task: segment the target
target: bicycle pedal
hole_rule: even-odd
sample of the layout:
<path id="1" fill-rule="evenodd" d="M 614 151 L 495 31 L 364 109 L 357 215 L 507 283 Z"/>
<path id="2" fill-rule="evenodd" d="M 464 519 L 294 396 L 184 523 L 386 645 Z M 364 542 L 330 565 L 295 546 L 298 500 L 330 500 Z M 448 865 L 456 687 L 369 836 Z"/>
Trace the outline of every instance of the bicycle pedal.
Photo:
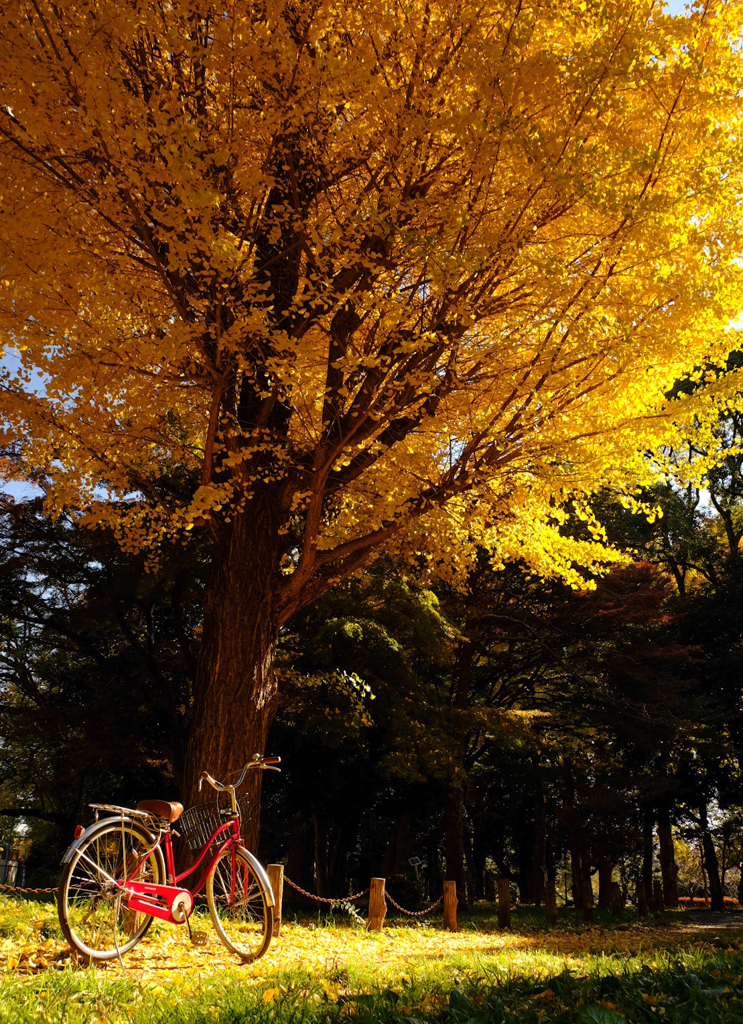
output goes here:
<path id="1" fill-rule="evenodd" d="M 203 931 L 193 931 L 191 934 L 191 941 L 192 945 L 197 946 L 206 946 L 208 938 L 208 933 Z"/>

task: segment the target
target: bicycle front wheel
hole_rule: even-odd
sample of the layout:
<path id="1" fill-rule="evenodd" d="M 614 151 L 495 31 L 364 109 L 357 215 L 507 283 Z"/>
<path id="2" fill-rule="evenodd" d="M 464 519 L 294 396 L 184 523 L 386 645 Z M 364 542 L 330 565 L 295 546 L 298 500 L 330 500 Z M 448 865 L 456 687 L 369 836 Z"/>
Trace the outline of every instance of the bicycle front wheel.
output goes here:
<path id="1" fill-rule="evenodd" d="M 148 831 L 136 822 L 108 818 L 97 825 L 64 866 L 58 892 L 58 914 L 61 928 L 70 945 L 89 960 L 100 961 L 112 959 L 128 951 L 144 936 L 152 921 L 152 916 L 129 909 L 120 884 L 130 879 L 161 884 L 165 882 L 165 866 L 159 846 L 147 857 L 154 842 Z"/>
<path id="2" fill-rule="evenodd" d="M 246 962 L 254 961 L 264 954 L 271 940 L 274 920 L 273 909 L 269 904 L 263 884 L 252 868 L 246 855 L 239 847 L 231 846 L 221 854 L 207 880 L 206 893 L 210 912 L 214 926 L 222 942 Z"/>

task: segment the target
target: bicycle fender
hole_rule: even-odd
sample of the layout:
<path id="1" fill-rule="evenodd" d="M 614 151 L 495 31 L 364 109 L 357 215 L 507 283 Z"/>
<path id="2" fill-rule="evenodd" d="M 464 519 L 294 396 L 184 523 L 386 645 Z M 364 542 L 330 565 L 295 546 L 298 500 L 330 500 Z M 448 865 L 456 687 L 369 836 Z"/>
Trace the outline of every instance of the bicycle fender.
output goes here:
<path id="1" fill-rule="evenodd" d="M 109 820 L 119 825 L 122 821 L 121 817 L 116 817 L 109 819 L 102 819 L 93 823 L 68 847 L 63 856 L 61 863 L 64 865 L 70 861 L 79 847 L 85 842 L 93 830 L 97 828 L 105 821 Z M 141 823 L 130 818 L 124 817 L 123 824 L 136 825 L 143 830 L 151 842 L 154 842 L 154 838 L 149 831 L 142 826 Z"/>
<path id="2" fill-rule="evenodd" d="M 261 864 L 249 850 L 243 846 L 241 850 L 248 860 L 251 868 L 259 879 L 265 889 L 268 906 L 275 907 L 275 900 L 272 888 L 267 874 L 264 868 Z"/>

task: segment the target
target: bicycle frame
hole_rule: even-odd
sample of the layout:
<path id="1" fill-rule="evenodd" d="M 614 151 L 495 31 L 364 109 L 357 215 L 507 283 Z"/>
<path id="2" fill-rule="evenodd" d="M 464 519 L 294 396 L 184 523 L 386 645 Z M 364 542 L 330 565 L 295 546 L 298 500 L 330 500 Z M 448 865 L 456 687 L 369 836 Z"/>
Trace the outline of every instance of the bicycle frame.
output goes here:
<path id="1" fill-rule="evenodd" d="M 171 834 L 169 830 L 161 834 L 155 844 L 145 857 L 136 865 L 135 872 L 148 860 L 156 848 L 164 844 L 167 876 L 171 881 L 167 884 L 140 882 L 135 879 L 121 881 L 115 884 L 126 894 L 129 908 L 174 923 L 183 923 L 190 915 L 193 908 L 193 897 L 199 893 L 219 858 L 226 849 L 238 846 L 242 848 L 254 872 L 259 875 L 266 888 L 269 905 L 274 906 L 272 889 L 263 868 L 245 847 L 239 833 L 238 818 L 232 818 L 214 831 L 197 860 L 181 874 L 175 875 L 175 864 Z M 179 883 L 197 871 L 220 834 L 230 832 L 218 846 L 197 883 L 190 887 L 182 887 Z M 234 896 L 236 882 L 236 857 L 232 857 L 232 892 Z"/>
<path id="2" fill-rule="evenodd" d="M 226 822 L 215 831 L 207 842 L 197 860 L 184 872 L 176 877 L 172 841 L 170 832 L 165 833 L 165 844 L 166 866 L 168 877 L 173 878 L 176 884 L 195 872 L 206 856 L 208 851 L 219 835 L 227 829 L 231 829 L 231 835 L 225 839 L 214 854 L 202 876 L 194 888 L 188 888 L 193 896 L 197 895 L 203 886 L 211 870 L 224 849 L 231 845 L 245 846 L 240 836 L 238 818 L 233 818 Z"/>

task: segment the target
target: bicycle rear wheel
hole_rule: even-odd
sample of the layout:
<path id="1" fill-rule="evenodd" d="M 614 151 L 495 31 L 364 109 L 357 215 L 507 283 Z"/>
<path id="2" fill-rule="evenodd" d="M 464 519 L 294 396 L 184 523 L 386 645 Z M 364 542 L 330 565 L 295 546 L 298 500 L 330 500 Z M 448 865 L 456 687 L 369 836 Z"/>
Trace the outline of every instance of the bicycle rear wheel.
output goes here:
<path id="1" fill-rule="evenodd" d="M 254 961 L 264 954 L 271 940 L 274 920 L 273 909 L 269 904 L 263 884 L 252 868 L 246 854 L 238 847 L 232 846 L 222 852 L 207 880 L 206 893 L 213 924 L 222 942 L 246 962 Z"/>
<path id="2" fill-rule="evenodd" d="M 152 916 L 129 909 L 118 882 L 128 879 L 162 884 L 165 880 L 165 865 L 159 846 L 144 860 L 155 841 L 143 826 L 129 820 L 107 819 L 96 825 L 64 866 L 58 891 L 58 915 L 61 928 L 69 944 L 88 960 L 101 961 L 112 959 L 130 950 L 144 936 L 152 921 Z"/>

